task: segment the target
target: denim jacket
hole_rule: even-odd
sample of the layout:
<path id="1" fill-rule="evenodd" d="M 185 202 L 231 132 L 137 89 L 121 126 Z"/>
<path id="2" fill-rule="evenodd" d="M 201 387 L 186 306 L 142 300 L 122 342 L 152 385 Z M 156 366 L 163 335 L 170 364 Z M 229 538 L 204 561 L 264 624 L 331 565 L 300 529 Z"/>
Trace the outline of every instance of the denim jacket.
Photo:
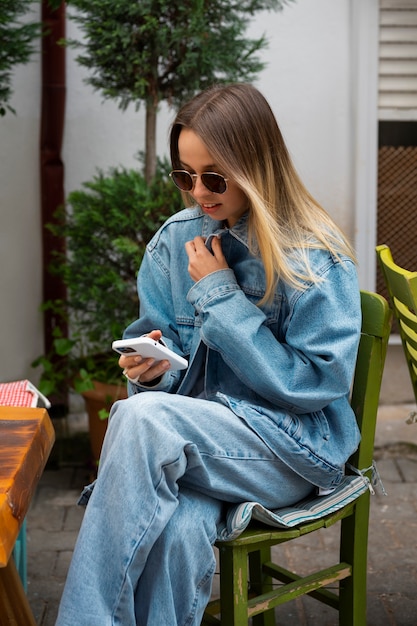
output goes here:
<path id="1" fill-rule="evenodd" d="M 350 259 L 336 260 L 326 250 L 312 249 L 308 251 L 314 272 L 323 280 L 317 284 L 306 283 L 301 290 L 279 281 L 272 302 L 257 306 L 265 291 L 265 276 L 262 262 L 248 250 L 247 214 L 231 229 L 203 214 L 198 207 L 184 210 L 167 220 L 149 243 L 138 276 L 140 317 L 125 330 L 124 337 L 135 337 L 159 328 L 163 333 L 163 339 L 170 348 L 190 360 L 187 371 L 169 371 L 152 387 L 129 383 L 129 393 L 153 390 L 189 395 L 200 393 L 207 399 L 224 404 L 248 424 L 285 463 L 313 484 L 325 488 L 337 485 L 343 477 L 345 462 L 358 446 L 359 433 L 354 414 L 349 403 L 349 393 L 353 375 L 361 327 L 360 296 L 355 265 Z M 183 244 L 199 235 L 205 237 L 208 248 L 213 236 L 221 236 L 222 249 L 230 268 L 211 273 L 195 283 L 188 274 L 188 257 Z"/>

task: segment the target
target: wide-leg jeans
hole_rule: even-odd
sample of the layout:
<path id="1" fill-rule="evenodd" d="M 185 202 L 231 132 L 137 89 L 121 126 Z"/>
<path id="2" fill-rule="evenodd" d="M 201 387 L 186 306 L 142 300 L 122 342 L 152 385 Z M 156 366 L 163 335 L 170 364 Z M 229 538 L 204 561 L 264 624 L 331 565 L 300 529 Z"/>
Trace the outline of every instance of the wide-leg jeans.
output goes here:
<path id="1" fill-rule="evenodd" d="M 254 500 L 271 509 L 291 504 L 311 493 L 313 486 L 288 468 L 247 424 L 227 407 L 217 402 L 160 392 L 144 392 L 117 403 L 113 407 L 103 448 L 97 480 L 92 488 L 71 563 L 60 607 L 57 626 L 177 626 L 199 626 L 206 605 L 209 600 L 215 567 L 213 544 L 227 504 Z"/>

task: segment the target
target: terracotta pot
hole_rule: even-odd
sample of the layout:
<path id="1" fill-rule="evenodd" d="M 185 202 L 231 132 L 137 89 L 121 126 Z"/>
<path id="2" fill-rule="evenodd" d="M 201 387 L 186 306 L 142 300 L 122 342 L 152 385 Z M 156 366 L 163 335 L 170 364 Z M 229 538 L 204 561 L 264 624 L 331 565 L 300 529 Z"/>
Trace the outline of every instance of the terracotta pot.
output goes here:
<path id="1" fill-rule="evenodd" d="M 93 381 L 94 389 L 81 393 L 85 401 L 89 422 L 90 443 L 94 461 L 98 462 L 100 457 L 102 445 L 107 427 L 108 420 L 99 418 L 99 412 L 103 409 L 109 411 L 112 405 L 117 400 L 127 398 L 127 390 L 124 384 L 119 385 L 102 383 L 97 381 Z"/>

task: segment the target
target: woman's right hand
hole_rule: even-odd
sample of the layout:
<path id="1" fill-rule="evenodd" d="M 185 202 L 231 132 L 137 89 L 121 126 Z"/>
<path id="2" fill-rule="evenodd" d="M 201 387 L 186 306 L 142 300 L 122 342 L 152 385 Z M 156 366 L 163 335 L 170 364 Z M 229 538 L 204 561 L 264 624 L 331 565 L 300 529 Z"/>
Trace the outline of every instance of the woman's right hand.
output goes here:
<path id="1" fill-rule="evenodd" d="M 123 373 L 131 380 L 140 383 L 148 383 L 160 377 L 169 369 L 170 365 L 168 360 L 157 361 L 153 358 L 144 358 L 139 355 L 128 356 L 123 355 L 118 359 L 119 366 L 123 369 Z M 159 330 L 152 330 L 147 336 L 157 341 L 162 337 L 162 332 Z"/>

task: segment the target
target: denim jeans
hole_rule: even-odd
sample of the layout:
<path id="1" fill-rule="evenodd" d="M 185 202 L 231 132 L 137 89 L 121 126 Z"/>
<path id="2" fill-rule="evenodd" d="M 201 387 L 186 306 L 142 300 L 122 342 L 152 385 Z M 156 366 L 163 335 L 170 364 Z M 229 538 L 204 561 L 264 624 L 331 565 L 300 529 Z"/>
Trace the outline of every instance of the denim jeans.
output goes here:
<path id="1" fill-rule="evenodd" d="M 257 500 L 270 509 L 291 504 L 312 492 L 312 485 L 285 465 L 247 424 L 227 407 L 217 402 L 159 392 L 145 392 L 116 403 L 113 408 L 103 448 L 98 476 L 87 505 L 61 602 L 57 626 L 88 626 L 131 625 L 152 626 L 199 625 L 210 594 L 215 565 L 213 549 L 218 524 L 228 503 Z"/>

